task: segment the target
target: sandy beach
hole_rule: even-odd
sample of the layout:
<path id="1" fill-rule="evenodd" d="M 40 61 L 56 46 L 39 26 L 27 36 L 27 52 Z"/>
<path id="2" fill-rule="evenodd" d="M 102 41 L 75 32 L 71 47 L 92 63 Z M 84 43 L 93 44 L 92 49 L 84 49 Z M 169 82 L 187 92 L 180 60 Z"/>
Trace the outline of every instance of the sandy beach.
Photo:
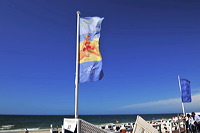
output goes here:
<path id="1" fill-rule="evenodd" d="M 29 133 L 50 133 L 49 129 L 48 131 L 29 131 Z M 10 131 L 8 132 L 0 132 L 1 133 L 25 133 L 25 131 Z"/>
<path id="2" fill-rule="evenodd" d="M 49 129 L 47 132 L 47 130 L 45 131 L 30 131 L 30 133 L 32 132 L 35 133 L 50 133 Z"/>
<path id="3" fill-rule="evenodd" d="M 29 133 L 50 133 L 50 130 L 35 130 L 33 131 L 29 131 Z M 11 131 L 0 131 L 0 133 L 25 133 L 25 131 L 15 131 L 9 130 Z M 62 132 L 61 131 L 60 129 L 58 133 Z"/>
<path id="4" fill-rule="evenodd" d="M 29 133 L 50 133 L 50 131 L 48 130 L 44 130 L 46 131 L 29 131 Z M 10 132 L 13 133 L 26 133 L 24 132 Z"/>

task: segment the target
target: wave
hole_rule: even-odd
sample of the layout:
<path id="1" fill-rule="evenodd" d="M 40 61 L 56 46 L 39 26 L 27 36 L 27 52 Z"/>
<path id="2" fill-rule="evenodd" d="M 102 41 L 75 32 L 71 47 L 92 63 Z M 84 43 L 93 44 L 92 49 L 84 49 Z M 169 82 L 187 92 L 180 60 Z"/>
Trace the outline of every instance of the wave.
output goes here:
<path id="1" fill-rule="evenodd" d="M 2 128 L 1 126 L 0 130 L 8 130 L 15 126 L 16 125 L 2 125 Z"/>

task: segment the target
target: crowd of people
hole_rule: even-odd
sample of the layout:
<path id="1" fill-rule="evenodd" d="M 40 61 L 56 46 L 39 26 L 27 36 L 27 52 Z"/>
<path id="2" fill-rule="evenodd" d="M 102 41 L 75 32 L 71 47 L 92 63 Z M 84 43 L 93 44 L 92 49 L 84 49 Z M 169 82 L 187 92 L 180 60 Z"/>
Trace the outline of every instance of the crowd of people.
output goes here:
<path id="1" fill-rule="evenodd" d="M 193 111 L 191 114 L 187 114 L 186 117 L 186 123 L 187 133 L 188 133 L 188 131 L 191 133 L 200 133 L 200 116 L 196 115 Z"/>

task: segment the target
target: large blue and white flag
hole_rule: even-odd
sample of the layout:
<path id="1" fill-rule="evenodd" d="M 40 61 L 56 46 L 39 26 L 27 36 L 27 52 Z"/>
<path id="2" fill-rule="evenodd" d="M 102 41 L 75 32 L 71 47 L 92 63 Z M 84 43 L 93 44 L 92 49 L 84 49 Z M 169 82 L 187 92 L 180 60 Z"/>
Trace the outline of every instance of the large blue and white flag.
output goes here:
<path id="1" fill-rule="evenodd" d="M 99 46 L 99 40 L 100 36 L 101 24 L 104 18 L 96 17 L 86 17 L 84 18 L 80 18 L 80 42 L 79 61 L 80 65 L 79 78 L 79 83 L 95 81 L 101 80 L 103 76 L 102 65 L 102 57 L 100 53 Z"/>
<path id="2" fill-rule="evenodd" d="M 183 103 L 187 103 L 192 101 L 191 94 L 190 81 L 186 79 L 180 79 L 181 91 L 181 95 L 182 101 Z"/>

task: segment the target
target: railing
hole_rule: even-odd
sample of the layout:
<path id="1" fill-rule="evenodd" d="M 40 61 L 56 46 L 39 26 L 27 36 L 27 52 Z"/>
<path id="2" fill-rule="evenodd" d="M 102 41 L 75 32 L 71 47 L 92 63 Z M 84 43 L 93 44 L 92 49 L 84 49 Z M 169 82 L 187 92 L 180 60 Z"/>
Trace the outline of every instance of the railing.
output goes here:
<path id="1" fill-rule="evenodd" d="M 108 131 L 101 129 L 100 128 L 96 126 L 81 119 L 81 133 L 108 133 Z"/>
<path id="2" fill-rule="evenodd" d="M 111 129 L 109 130 L 105 129 L 101 129 L 101 128 L 94 125 L 81 119 L 64 119 L 64 124 L 62 129 L 62 133 L 111 133 L 116 132 L 115 130 Z M 176 120 L 178 121 L 169 120 L 163 121 L 165 120 L 154 123 L 156 124 L 151 124 L 155 129 L 153 130 L 157 131 L 156 130 L 160 133 L 181 133 L 185 131 L 185 121 L 183 120 Z M 150 127 L 150 125 L 144 125 L 143 124 L 145 131 L 147 127 Z M 124 131 L 129 132 L 128 130 L 126 130 Z M 126 127 L 126 125 L 123 126 Z M 132 130 L 130 131 L 131 133 L 132 131 Z M 139 126 L 141 126 L 140 124 Z M 118 132 L 120 132 L 119 130 Z"/>
<path id="3" fill-rule="evenodd" d="M 156 125 L 160 125 L 159 124 L 162 126 L 158 128 L 158 126 L 156 126 L 152 125 L 156 128 L 159 129 L 161 128 L 162 129 L 158 131 L 161 133 L 183 133 L 181 132 L 185 131 L 186 127 L 185 120 L 179 120 L 175 121 L 171 120 L 166 120 L 166 121 L 164 120 L 160 122 L 158 122 L 160 123 Z"/>
<path id="4" fill-rule="evenodd" d="M 62 127 L 62 133 L 109 133 L 109 131 L 107 131 L 96 126 L 92 124 L 81 119 L 68 119 L 64 118 L 64 125 Z"/>

